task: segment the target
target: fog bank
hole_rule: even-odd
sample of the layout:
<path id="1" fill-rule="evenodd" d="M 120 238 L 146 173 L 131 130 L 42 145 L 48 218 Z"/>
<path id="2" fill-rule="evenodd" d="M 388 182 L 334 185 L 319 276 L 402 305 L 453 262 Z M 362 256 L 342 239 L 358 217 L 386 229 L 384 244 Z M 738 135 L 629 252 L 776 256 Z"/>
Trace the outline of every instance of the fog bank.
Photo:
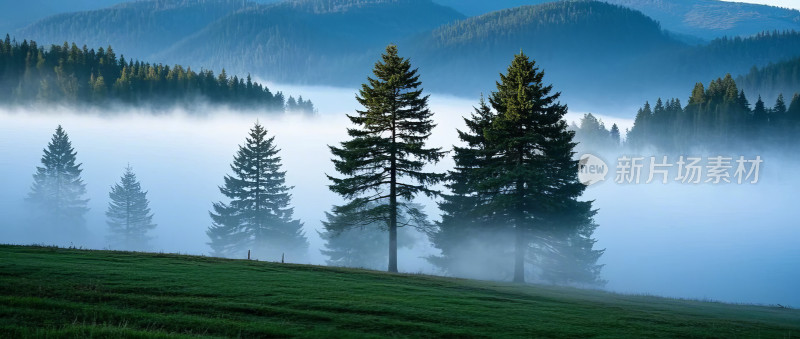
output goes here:
<path id="1" fill-rule="evenodd" d="M 302 220 L 311 245 L 309 263 L 324 264 L 318 232 L 326 210 L 341 200 L 327 189 L 325 173 L 334 174 L 328 147 L 345 139 L 349 122 L 345 116 L 357 107 L 354 90 L 322 88 L 288 88 L 286 94 L 308 93 L 320 112 L 314 117 L 241 114 L 220 110 L 199 118 L 179 110 L 161 116 L 133 110 L 107 117 L 98 112 L 77 112 L 60 108 L 31 111 L 20 109 L 0 110 L 0 176 L 3 184 L 0 193 L 0 212 L 7 217 L 0 220 L 0 243 L 30 244 L 43 242 L 38 235 L 27 231 L 19 212 L 32 182 L 32 175 L 56 126 L 61 124 L 68 133 L 81 163 L 90 201 L 88 224 L 92 237 L 74 247 L 107 248 L 105 215 L 109 190 L 130 163 L 147 193 L 155 217 L 154 246 L 157 251 L 197 254 L 209 254 L 205 232 L 210 223 L 208 213 L 212 202 L 224 199 L 218 189 L 237 149 L 256 120 L 266 127 L 280 149 L 288 185 L 295 186 L 292 191 L 296 217 Z M 613 182 L 613 168 L 607 181 L 587 188 L 585 199 L 595 200 L 598 248 L 605 248 L 603 278 L 608 280 L 607 288 L 614 291 L 739 302 L 800 306 L 800 293 L 795 286 L 800 277 L 800 229 L 793 200 L 799 179 L 790 173 L 798 161 L 765 154 L 761 182 L 754 185 L 689 185 L 679 184 L 621 185 Z M 476 101 L 432 94 L 431 104 L 438 125 L 429 143 L 446 148 L 458 143 L 455 129 L 464 126 L 460 117 L 470 113 Z M 413 248 L 400 250 L 399 267 L 404 272 L 437 273 L 423 258 L 437 252 L 420 240 Z M 632 120 L 600 116 L 608 126 L 616 122 L 624 132 Z M 438 219 L 438 212 L 432 200 L 420 198 L 431 218 Z M 442 171 L 452 167 L 451 157 L 434 167 Z M 568 118 L 576 121 L 584 112 L 571 112 Z"/>

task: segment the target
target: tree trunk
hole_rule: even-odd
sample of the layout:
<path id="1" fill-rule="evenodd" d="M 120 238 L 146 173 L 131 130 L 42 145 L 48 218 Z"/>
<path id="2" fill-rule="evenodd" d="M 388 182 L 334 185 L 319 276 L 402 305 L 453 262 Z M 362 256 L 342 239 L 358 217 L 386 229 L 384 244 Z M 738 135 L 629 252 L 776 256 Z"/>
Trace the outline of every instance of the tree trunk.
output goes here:
<path id="1" fill-rule="evenodd" d="M 388 272 L 398 272 L 397 263 L 397 200 L 396 177 L 396 160 L 394 157 L 394 150 L 393 152 L 393 156 L 391 160 L 390 199 L 389 204 L 390 204 L 389 227 L 389 257 Z"/>
<path id="2" fill-rule="evenodd" d="M 398 272 L 397 263 L 397 176 L 397 166 L 396 137 L 396 133 L 395 114 L 393 109 L 392 118 L 392 127 L 390 163 L 390 198 L 389 244 L 389 257 L 388 272 Z M 395 93 L 395 97 L 397 97 L 397 93 Z"/>
<path id="3" fill-rule="evenodd" d="M 524 237 L 524 230 L 518 224 L 515 228 L 515 254 L 514 271 L 514 275 L 513 282 L 518 283 L 525 283 L 524 265 L 524 261 L 525 255 L 526 245 Z"/>
<path id="4" fill-rule="evenodd" d="M 392 196 L 391 200 L 395 202 L 390 203 L 392 207 L 392 211 L 390 212 L 389 243 L 389 259 L 388 272 L 398 272 L 397 263 L 397 228 L 396 197 Z"/>
<path id="5" fill-rule="evenodd" d="M 524 210 L 526 203 L 525 186 L 523 182 L 518 180 L 516 184 L 517 206 L 516 210 L 515 231 L 515 250 L 514 273 L 513 283 L 525 283 L 525 268 L 524 266 L 525 252 L 527 245 L 525 237 L 525 231 L 523 227 L 524 219 Z M 519 152 L 520 155 L 518 159 L 518 168 L 521 168 L 523 162 L 522 155 L 523 153 L 521 149 Z"/>

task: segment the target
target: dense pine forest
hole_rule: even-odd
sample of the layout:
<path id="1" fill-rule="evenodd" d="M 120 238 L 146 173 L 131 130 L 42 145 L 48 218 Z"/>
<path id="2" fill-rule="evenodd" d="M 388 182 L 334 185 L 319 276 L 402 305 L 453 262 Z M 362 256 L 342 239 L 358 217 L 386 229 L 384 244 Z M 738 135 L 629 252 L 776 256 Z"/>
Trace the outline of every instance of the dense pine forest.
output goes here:
<path id="1" fill-rule="evenodd" d="M 112 47 L 94 49 L 80 48 L 75 44 L 52 45 L 47 49 L 38 45 L 35 41 L 16 41 L 7 36 L 0 46 L 0 94 L 6 99 L 4 104 L 26 104 L 36 102 L 43 103 L 103 105 L 111 103 L 119 103 L 148 107 L 181 105 L 189 107 L 199 103 L 217 104 L 239 109 L 250 109 L 274 112 L 295 111 L 307 113 L 314 113 L 313 103 L 300 97 L 285 99 L 281 92 L 273 93 L 265 86 L 253 81 L 249 75 L 245 78 L 227 75 L 224 69 L 217 76 L 210 70 L 195 71 L 180 65 L 170 66 L 125 59 L 123 55 L 118 58 Z"/>
<path id="2" fill-rule="evenodd" d="M 794 149 L 798 143 L 797 135 L 800 130 L 800 93 L 795 93 L 790 97 L 779 93 L 774 102 L 766 102 L 759 95 L 754 103 L 750 100 L 729 73 L 726 77 L 713 80 L 706 86 L 702 83 L 697 83 L 693 89 L 686 105 L 682 104 L 680 99 L 674 98 L 665 101 L 660 98 L 653 104 L 647 102 L 636 114 L 633 128 L 628 132 L 624 145 L 634 150 L 652 147 L 667 152 L 694 152 L 702 150 L 763 150 L 773 148 L 784 149 Z M 609 130 L 601 121 L 591 115 L 586 115 L 579 124 L 573 126 L 583 144 L 593 148 L 616 147 L 621 145 L 619 128 L 614 124 Z"/>
<path id="3" fill-rule="evenodd" d="M 775 63 L 770 63 L 766 66 L 762 68 L 752 67 L 748 73 L 737 77 L 736 82 L 749 97 L 754 97 L 760 95 L 768 102 L 774 102 L 780 93 L 792 93 L 800 89 L 800 58 L 795 58 Z"/>

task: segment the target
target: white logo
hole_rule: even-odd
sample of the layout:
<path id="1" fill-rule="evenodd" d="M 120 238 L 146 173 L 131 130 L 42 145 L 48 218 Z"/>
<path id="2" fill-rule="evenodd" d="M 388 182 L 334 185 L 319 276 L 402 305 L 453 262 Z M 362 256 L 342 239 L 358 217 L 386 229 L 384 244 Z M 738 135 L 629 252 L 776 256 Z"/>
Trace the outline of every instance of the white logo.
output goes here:
<path id="1" fill-rule="evenodd" d="M 580 157 L 578 171 L 578 178 L 581 183 L 587 186 L 589 186 L 605 180 L 607 174 L 609 170 L 607 164 L 600 158 L 591 154 L 585 154 Z"/>

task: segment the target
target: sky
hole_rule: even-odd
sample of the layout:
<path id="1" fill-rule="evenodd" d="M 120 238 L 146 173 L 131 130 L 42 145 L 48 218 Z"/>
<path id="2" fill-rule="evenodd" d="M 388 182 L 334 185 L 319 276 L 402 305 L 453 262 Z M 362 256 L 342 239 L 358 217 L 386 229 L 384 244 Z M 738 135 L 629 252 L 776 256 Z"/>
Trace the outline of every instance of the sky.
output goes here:
<path id="1" fill-rule="evenodd" d="M 742 2 L 747 3 L 762 4 L 781 7 L 787 8 L 791 8 L 795 9 L 800 10 L 800 0 L 754 0 L 740 1 L 723 0 L 721 1 L 734 2 Z"/>

